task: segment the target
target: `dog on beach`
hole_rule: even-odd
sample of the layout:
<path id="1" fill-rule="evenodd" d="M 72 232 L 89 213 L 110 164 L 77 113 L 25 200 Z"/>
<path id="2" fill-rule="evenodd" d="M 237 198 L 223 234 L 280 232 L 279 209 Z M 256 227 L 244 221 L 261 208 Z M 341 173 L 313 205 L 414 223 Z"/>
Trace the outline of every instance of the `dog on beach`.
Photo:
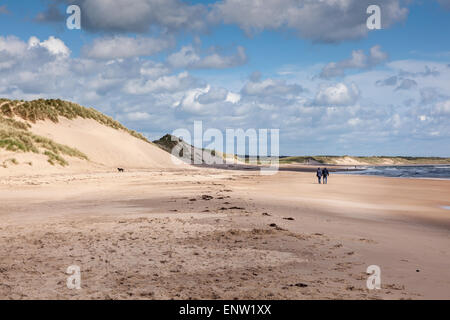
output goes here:
<path id="1" fill-rule="evenodd" d="M 117 168 L 118 172 L 124 172 L 124 169 L 122 168 Z"/>

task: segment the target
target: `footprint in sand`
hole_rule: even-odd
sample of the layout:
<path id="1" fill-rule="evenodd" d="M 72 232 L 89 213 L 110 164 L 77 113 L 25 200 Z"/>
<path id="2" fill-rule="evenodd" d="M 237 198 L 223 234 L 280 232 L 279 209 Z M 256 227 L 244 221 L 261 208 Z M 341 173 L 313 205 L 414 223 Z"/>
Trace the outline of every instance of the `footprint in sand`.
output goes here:
<path id="1" fill-rule="evenodd" d="M 278 226 L 277 224 L 273 223 L 271 224 L 269 224 L 269 226 L 276 229 L 277 230 L 282 231 L 286 231 L 286 230 Z"/>

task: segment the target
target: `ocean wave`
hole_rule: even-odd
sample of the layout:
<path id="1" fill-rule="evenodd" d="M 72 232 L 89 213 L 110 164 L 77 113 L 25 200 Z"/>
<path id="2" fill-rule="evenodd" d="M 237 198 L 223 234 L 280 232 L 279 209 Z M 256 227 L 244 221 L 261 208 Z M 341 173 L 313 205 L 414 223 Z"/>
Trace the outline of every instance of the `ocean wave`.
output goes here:
<path id="1" fill-rule="evenodd" d="M 413 178 L 421 178 L 450 179 L 450 166 L 394 166 L 372 167 L 368 167 L 360 171 L 350 172 L 337 172 L 343 174 L 364 175 L 368 175 L 390 177 Z"/>

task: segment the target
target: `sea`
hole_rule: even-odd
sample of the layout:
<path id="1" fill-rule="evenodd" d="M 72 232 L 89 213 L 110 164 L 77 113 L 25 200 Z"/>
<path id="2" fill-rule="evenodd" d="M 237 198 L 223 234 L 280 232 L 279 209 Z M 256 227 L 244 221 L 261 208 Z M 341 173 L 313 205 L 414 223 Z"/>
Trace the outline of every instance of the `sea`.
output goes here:
<path id="1" fill-rule="evenodd" d="M 375 166 L 357 167 L 361 170 L 350 171 L 346 171 L 336 172 L 337 173 L 359 175 L 384 176 L 385 177 L 410 178 L 421 178 L 444 179 L 450 179 L 450 165 L 416 165 L 412 166 Z"/>

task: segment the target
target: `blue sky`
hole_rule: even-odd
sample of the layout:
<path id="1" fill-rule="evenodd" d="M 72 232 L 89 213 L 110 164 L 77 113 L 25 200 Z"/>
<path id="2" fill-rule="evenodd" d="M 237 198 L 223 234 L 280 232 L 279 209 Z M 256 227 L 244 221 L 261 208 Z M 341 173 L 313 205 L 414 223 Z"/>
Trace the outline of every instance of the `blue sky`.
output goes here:
<path id="1" fill-rule="evenodd" d="M 265 0 L 182 1 L 130 0 L 81 0 L 77 1 L 50 0 L 46 1 L 0 1 L 0 96 L 14 99 L 61 98 L 97 108 L 153 139 L 179 128 L 191 128 L 194 120 L 203 120 L 205 128 L 280 128 L 280 153 L 287 155 L 326 154 L 438 156 L 450 156 L 450 12 L 450 0 L 409 1 L 395 0 L 366 1 L 362 0 Z M 365 23 L 368 16 L 364 10 L 373 3 L 381 7 L 382 30 L 368 30 Z M 66 8 L 70 3 L 81 7 L 81 30 L 66 29 Z"/>

